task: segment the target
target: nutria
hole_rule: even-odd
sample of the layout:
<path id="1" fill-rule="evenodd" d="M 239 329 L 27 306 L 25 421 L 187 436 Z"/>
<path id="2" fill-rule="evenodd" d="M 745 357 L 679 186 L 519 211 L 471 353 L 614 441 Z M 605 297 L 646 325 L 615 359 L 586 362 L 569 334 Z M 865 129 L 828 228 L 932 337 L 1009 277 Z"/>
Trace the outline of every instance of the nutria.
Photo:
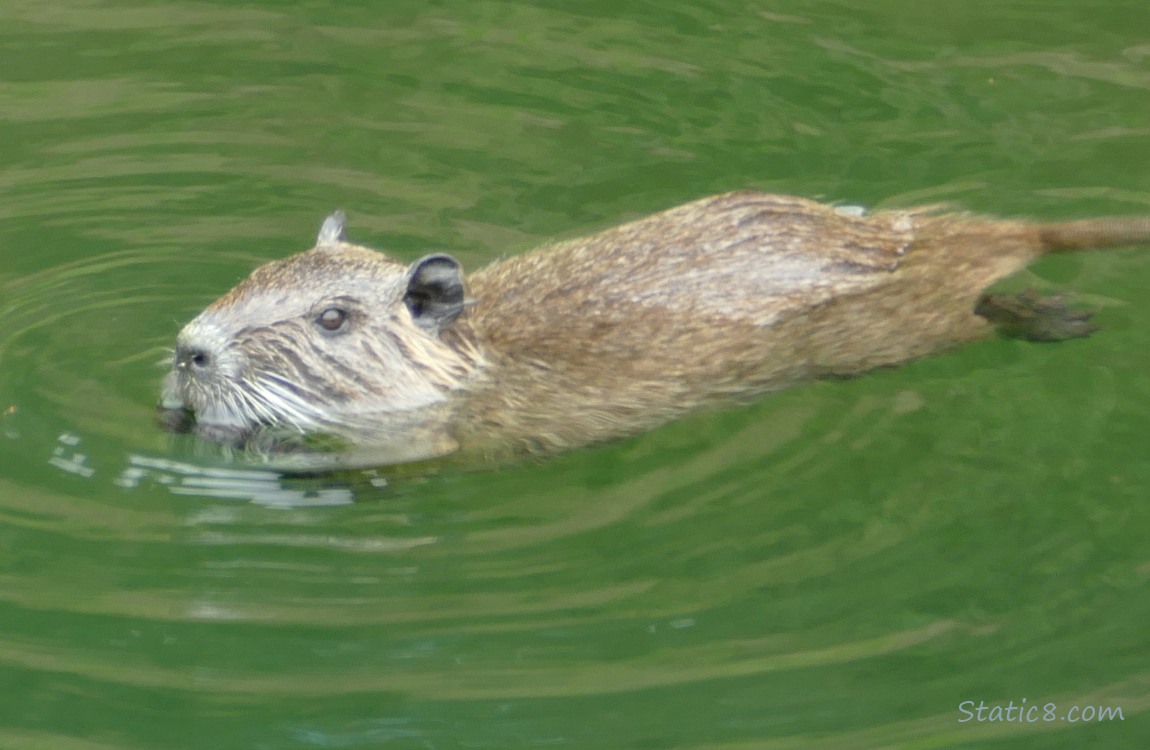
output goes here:
<path id="1" fill-rule="evenodd" d="M 998 322 L 1035 338 L 1061 339 L 1094 331 L 1085 314 L 1034 296 L 986 296 L 984 289 L 1045 253 L 1133 244 L 1150 240 L 1150 218 L 1117 218 L 1038 224 L 916 209 L 865 213 L 798 198 L 747 191 L 706 198 L 591 236 L 500 260 L 464 278 L 458 262 L 439 253 L 407 265 L 347 241 L 341 212 L 327 218 L 312 250 L 263 265 L 182 329 L 160 407 L 168 428 L 239 446 L 315 445 L 309 436 L 321 435 L 340 447 L 388 445 L 392 461 L 456 452 L 551 452 L 643 431 L 699 407 L 750 397 L 821 376 L 844 376 L 902 362 L 982 337 Z"/>

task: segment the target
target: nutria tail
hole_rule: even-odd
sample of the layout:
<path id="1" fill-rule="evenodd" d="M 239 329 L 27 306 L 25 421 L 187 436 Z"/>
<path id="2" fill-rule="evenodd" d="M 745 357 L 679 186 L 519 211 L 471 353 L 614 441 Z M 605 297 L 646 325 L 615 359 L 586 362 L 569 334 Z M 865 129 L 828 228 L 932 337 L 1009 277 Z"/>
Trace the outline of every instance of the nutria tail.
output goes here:
<path id="1" fill-rule="evenodd" d="M 1044 252 L 1052 252 L 1100 249 L 1114 247 L 1143 244 L 1150 244 L 1150 215 L 1139 217 L 1119 217 L 1081 220 L 1041 225 L 1039 235 Z"/>

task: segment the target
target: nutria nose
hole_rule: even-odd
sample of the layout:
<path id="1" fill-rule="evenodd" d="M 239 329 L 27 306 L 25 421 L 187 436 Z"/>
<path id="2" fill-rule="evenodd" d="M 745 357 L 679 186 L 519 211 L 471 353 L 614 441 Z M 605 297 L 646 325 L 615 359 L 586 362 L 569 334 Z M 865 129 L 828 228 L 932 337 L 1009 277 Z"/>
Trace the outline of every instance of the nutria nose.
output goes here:
<path id="1" fill-rule="evenodd" d="M 178 369 L 190 369 L 194 371 L 205 372 L 213 366 L 213 357 L 206 349 L 197 346 L 177 344 L 175 355 L 175 364 Z"/>

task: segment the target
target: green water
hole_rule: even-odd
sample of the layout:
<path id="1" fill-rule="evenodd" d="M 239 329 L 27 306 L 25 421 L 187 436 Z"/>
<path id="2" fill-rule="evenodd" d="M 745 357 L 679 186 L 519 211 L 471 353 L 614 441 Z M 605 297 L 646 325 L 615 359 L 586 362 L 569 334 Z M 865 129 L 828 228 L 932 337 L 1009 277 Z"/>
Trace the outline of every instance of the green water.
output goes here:
<path id="1" fill-rule="evenodd" d="M 1013 285 L 1068 290 L 1099 311 L 1100 335 L 1054 347 L 996 340 L 855 381 L 812 384 L 743 408 L 699 416 L 633 440 L 498 470 L 289 479 L 202 459 L 153 425 L 161 362 L 180 325 L 259 262 L 307 247 L 326 212 L 347 209 L 353 237 L 408 259 L 447 249 L 470 268 L 551 238 L 579 234 L 713 192 L 748 187 L 876 206 L 949 200 L 972 210 L 1049 217 L 1150 212 L 1150 20 L 1143 0 L 880 2 L 440 3 L 146 3 L 0 0 L 0 748 L 67 750 L 277 748 L 1143 748 L 1150 737 L 1150 452 L 1150 262 L 1144 249 L 1045 260 Z M 963 701 L 999 706 L 1055 704 L 1057 721 L 963 721 Z M 1066 721 L 1073 706 L 1121 708 L 1121 721 Z"/>

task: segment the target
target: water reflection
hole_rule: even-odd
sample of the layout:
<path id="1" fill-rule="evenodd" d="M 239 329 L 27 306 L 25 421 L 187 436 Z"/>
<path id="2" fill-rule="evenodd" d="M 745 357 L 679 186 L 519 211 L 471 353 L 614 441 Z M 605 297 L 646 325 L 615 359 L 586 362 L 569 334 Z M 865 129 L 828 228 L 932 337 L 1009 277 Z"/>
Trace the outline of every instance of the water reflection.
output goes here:
<path id="1" fill-rule="evenodd" d="M 249 500 L 258 504 L 274 507 L 296 507 L 342 505 L 354 501 L 354 494 L 349 487 L 321 487 L 305 489 L 294 489 L 285 485 L 284 475 L 268 470 L 221 468 L 192 464 L 164 458 L 128 455 L 128 465 L 113 483 L 126 488 L 136 488 L 146 481 L 161 484 L 174 494 L 223 499 Z M 386 480 L 380 479 L 372 483 L 376 486 L 386 486 Z"/>

